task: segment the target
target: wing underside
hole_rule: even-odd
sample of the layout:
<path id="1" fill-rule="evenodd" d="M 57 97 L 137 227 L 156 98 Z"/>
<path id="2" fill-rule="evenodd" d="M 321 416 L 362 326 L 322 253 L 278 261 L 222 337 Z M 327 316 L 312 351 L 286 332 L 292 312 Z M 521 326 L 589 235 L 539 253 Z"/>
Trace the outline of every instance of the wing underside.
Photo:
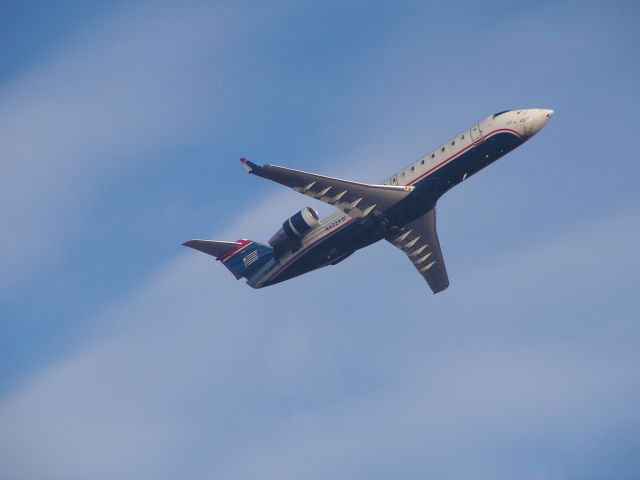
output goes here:
<path id="1" fill-rule="evenodd" d="M 415 189 L 411 186 L 398 186 L 367 184 L 320 175 L 273 165 L 260 166 L 241 158 L 242 163 L 249 173 L 265 178 L 289 187 L 298 192 L 334 206 L 355 218 L 365 217 L 375 210 L 383 212 L 405 198 Z"/>
<path id="2" fill-rule="evenodd" d="M 305 195 L 332 205 L 354 218 L 364 217 L 375 211 L 383 213 L 407 197 L 414 190 L 414 186 L 398 186 L 367 184 L 315 174 L 273 165 L 259 166 L 243 158 L 241 162 L 249 173 L 277 182 Z M 447 288 L 449 282 L 435 227 L 435 207 L 413 222 L 404 226 L 387 240 L 400 249 L 408 256 L 418 271 L 426 280 L 433 292 L 437 293 Z"/>
<path id="3" fill-rule="evenodd" d="M 424 215 L 413 222 L 404 226 L 394 236 L 386 237 L 388 241 L 405 253 L 418 271 L 425 279 L 434 293 L 445 290 L 449 285 L 448 276 L 436 230 L 435 207 Z"/>

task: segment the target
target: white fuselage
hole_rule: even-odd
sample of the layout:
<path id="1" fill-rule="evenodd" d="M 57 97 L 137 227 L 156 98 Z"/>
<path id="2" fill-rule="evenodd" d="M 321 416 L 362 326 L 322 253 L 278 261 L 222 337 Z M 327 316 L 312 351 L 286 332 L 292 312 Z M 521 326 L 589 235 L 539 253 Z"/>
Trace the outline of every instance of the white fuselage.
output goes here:
<path id="1" fill-rule="evenodd" d="M 439 180 L 446 183 L 446 189 L 450 188 L 530 138 L 544 126 L 553 113 L 553 110 L 537 109 L 525 109 L 503 112 L 489 116 L 460 133 L 416 161 L 385 179 L 382 183 L 388 185 L 413 185 L 417 188 L 425 180 L 438 176 L 438 173 L 448 168 L 446 178 Z M 357 222 L 352 217 L 340 211 L 323 220 L 302 238 L 300 248 L 293 252 L 288 252 L 267 264 L 249 281 L 250 285 L 257 288 L 270 284 L 289 267 L 338 232 Z M 495 140 L 506 136 L 502 134 L 508 134 L 514 142 L 505 147 L 504 142 Z M 335 263 L 334 259 L 328 257 L 326 264 Z M 475 163 L 468 162 L 472 155 Z M 460 169 L 455 163 L 459 162 Z"/>

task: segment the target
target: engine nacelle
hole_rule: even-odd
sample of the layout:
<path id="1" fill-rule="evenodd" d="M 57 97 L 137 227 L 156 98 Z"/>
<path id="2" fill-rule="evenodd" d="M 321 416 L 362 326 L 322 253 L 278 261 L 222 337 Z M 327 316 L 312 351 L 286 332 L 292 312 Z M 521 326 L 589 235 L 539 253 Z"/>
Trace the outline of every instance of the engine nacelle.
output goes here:
<path id="1" fill-rule="evenodd" d="M 308 231 L 320 223 L 318 214 L 312 207 L 306 207 L 285 221 L 281 229 L 276 232 L 268 242 L 271 247 L 277 252 L 285 249 L 289 249 L 294 251 L 299 247 L 301 240 Z"/>

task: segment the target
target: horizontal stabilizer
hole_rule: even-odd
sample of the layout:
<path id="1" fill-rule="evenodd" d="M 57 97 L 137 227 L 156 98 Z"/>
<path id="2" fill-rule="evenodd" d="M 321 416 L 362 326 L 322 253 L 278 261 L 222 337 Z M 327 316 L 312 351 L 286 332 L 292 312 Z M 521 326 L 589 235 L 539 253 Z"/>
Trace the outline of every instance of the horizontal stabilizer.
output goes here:
<path id="1" fill-rule="evenodd" d="M 183 243 L 183 245 L 200 251 L 213 256 L 218 257 L 231 250 L 236 248 L 241 245 L 240 242 L 219 241 L 194 239 Z"/>

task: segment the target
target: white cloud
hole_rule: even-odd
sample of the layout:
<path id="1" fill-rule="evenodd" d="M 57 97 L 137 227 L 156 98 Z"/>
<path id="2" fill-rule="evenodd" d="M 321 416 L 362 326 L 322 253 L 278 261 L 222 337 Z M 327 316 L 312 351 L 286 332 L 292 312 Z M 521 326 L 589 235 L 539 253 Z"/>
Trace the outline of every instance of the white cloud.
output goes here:
<path id="1" fill-rule="evenodd" d="M 388 385 L 388 390 L 347 401 L 338 407 L 330 405 L 285 418 L 275 434 L 268 435 L 241 456 L 222 477 L 213 468 L 205 473 L 221 478 L 243 478 L 266 474 L 270 478 L 387 478 L 388 471 L 400 471 L 417 463 L 421 474 L 449 478 L 508 478 L 531 467 L 507 458 L 496 459 L 495 447 L 502 452 L 525 445 L 528 437 L 549 437 L 548 443 L 565 442 L 580 448 L 582 442 L 593 441 L 594 432 L 633 415 L 633 401 L 624 396 L 639 389 L 638 381 L 629 381 L 633 376 L 633 368 L 615 361 L 565 352 L 550 352 L 544 349 L 527 351 L 506 349 L 488 350 L 480 348 L 424 356 L 398 384 Z M 616 409 L 603 423 L 603 409 Z M 497 476 L 498 464 L 509 469 Z"/>
<path id="2" fill-rule="evenodd" d="M 502 345 L 477 335 L 453 349 L 435 342 L 420 346 L 420 337 L 438 335 L 437 321 L 410 334 L 411 320 L 394 314 L 398 309 L 381 299 L 348 299 L 343 287 L 361 279 L 354 291 L 371 291 L 379 265 L 370 265 L 364 256 L 349 267 L 256 291 L 234 280 L 223 267 L 200 253 L 187 251 L 151 275 L 147 282 L 120 304 L 102 314 L 104 330 L 77 352 L 42 371 L 0 405 L 0 449 L 3 467 L 11 478 L 172 478 L 181 473 L 220 478 L 282 478 L 371 477 L 369 465 L 389 466 L 405 461 L 438 475 L 467 476 L 476 470 L 485 474 L 500 465 L 513 475 L 519 465 L 496 460 L 494 447 L 526 448 L 527 437 L 551 435 L 558 442 L 588 452 L 581 439 L 598 444 L 601 432 L 625 422 L 638 422 L 632 402 L 640 390 L 629 359 L 611 350 L 595 354 L 557 342 L 525 346 Z M 231 238 L 288 207 L 288 194 L 266 199 L 218 237 Z M 361 301 L 374 302 L 379 315 L 360 322 L 344 309 Z M 389 298 L 396 298 L 405 290 L 391 284 L 377 287 Z M 524 264 L 534 262 L 554 245 L 531 249 Z M 573 235 L 588 245 L 599 239 L 600 228 L 592 229 L 593 239 L 578 231 Z M 309 296 L 299 294 L 317 285 L 320 299 L 310 306 Z M 468 456 L 467 464 L 457 467 L 456 455 Z M 463 296 L 473 293 L 469 285 L 457 287 Z M 521 285 L 520 295 L 525 295 L 531 285 Z M 421 289 L 433 306 L 438 303 Z M 562 237 L 560 247 L 572 238 Z"/>
<path id="3" fill-rule="evenodd" d="M 567 228 L 541 235 L 544 241 L 527 245 L 525 249 L 506 253 L 498 264 L 494 263 L 481 265 L 486 271 L 478 275 L 495 276 L 499 270 L 511 279 L 520 278 L 520 282 L 546 284 L 553 287 L 577 277 L 604 285 L 615 276 L 634 273 L 638 268 L 640 260 L 635 257 L 630 257 L 629 253 L 640 240 L 640 215 L 634 207 L 624 204 L 621 208 L 601 214 L 600 218 L 590 218 L 588 222 L 582 221 L 571 230 Z M 520 290 L 521 285 L 510 280 L 509 286 Z"/>
<path id="4" fill-rule="evenodd" d="M 545 464 L 535 465 L 536 449 L 550 448 L 557 457 L 568 453 L 585 460 L 619 434 L 623 444 L 625 428 L 637 432 L 637 349 L 620 348 L 620 337 L 608 345 L 599 342 L 602 331 L 581 330 L 579 335 L 530 340 L 525 332 L 507 342 L 486 327 L 495 308 L 505 306 L 509 312 L 540 302 L 536 290 L 554 265 L 551 285 L 578 284 L 596 267 L 600 278 L 573 293 L 570 308 L 581 293 L 616 294 L 615 276 L 618 271 L 633 279 L 638 265 L 627 258 L 637 242 L 637 228 L 621 243 L 616 241 L 637 218 L 632 210 L 578 229 L 568 221 L 566 232 L 550 232 L 548 242 L 497 258 L 488 257 L 478 270 L 457 272 L 450 291 L 434 298 L 402 254 L 385 245 L 375 246 L 339 265 L 259 292 L 250 289 L 210 258 L 188 250 L 154 272 L 124 300 L 100 315 L 100 330 L 76 350 L 32 376 L 0 403 L 0 465 L 7 478 L 248 478 L 393 477 L 404 471 L 407 477 L 512 478 L 528 473 L 566 478 L 571 465 L 544 454 Z M 1 184 L 4 205 L 16 204 L 21 207 L 0 213 L 17 234 L 0 244 L 14 261 L 2 274 L 20 275 L 41 259 L 30 244 L 17 241 L 21 235 L 46 239 L 54 251 L 72 228 L 80 191 L 113 166 L 112 159 L 127 160 L 137 152 L 161 148 L 163 136 L 188 135 L 197 114 L 181 71 L 196 68 L 198 61 L 176 54 L 192 48 L 208 28 L 208 17 L 182 19 L 160 14 L 148 24 L 145 18 L 102 30 L 96 44 L 68 55 L 0 96 L 0 122 L 6 127 L 1 149 L 17 160 L 7 166 L 12 178 Z M 280 220 L 304 203 L 302 198 L 291 207 L 295 193 L 283 192 L 257 206 L 216 238 L 268 238 Z M 366 163 L 382 154 L 374 145 L 371 152 L 356 151 L 372 182 L 388 173 Z M 143 59 L 125 79 L 108 67 Z M 592 252 L 605 250 L 614 244 L 618 247 L 609 259 L 592 262 Z M 83 95 L 75 92 L 87 74 L 86 82 L 99 88 Z M 391 145 L 383 158 L 406 157 L 398 145 Z M 43 131 L 40 143 L 28 144 L 33 131 Z M 444 98 L 432 110 L 443 111 L 450 99 Z M 565 306 L 560 295 L 546 307 Z M 623 329 L 629 344 L 637 330 Z M 605 324 L 610 330 L 619 325 L 613 317 Z M 502 322 L 517 323 L 502 311 Z M 93 116 L 96 111 L 104 111 L 104 120 Z M 65 153 L 50 158 L 48 150 Z M 422 79 L 413 89 L 424 91 Z M 125 40 L 111 47 L 114 37 Z M 352 313 L 363 305 L 363 314 Z"/>
<path id="5" fill-rule="evenodd" d="M 182 10 L 126 11 L 105 24 L 86 31 L 40 66 L 0 89 L 0 155 L 3 171 L 0 181 L 0 222 L 3 226 L 0 247 L 3 253 L 0 271 L 0 296 L 6 296 L 10 288 L 30 273 L 57 256 L 75 228 L 89 198 L 87 194 L 106 175 L 113 174 L 127 162 L 149 161 L 153 153 L 191 138 L 204 126 L 215 128 L 216 115 L 224 106 L 224 96 L 215 97 L 218 104 L 212 105 L 198 97 L 199 86 L 206 81 L 211 88 L 218 88 L 222 79 L 212 64 L 219 66 L 224 49 L 225 13 L 186 7 Z"/>

